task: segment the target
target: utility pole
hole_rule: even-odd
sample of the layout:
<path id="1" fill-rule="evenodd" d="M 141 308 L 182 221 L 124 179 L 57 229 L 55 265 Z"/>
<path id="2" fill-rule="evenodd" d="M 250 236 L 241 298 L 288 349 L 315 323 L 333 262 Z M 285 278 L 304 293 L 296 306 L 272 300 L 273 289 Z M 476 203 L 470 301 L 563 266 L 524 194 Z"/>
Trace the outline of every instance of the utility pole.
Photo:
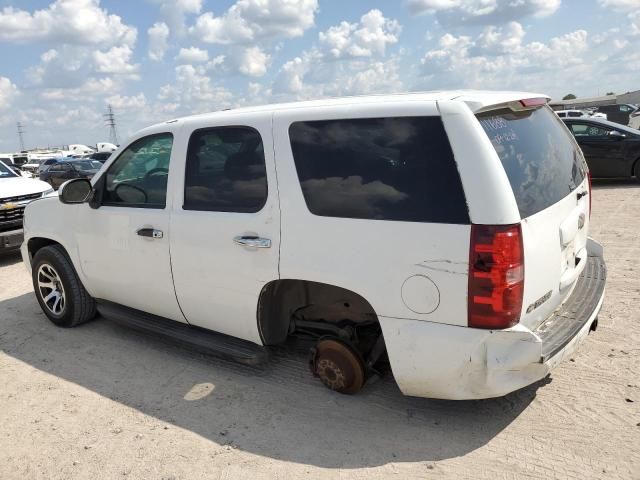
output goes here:
<path id="1" fill-rule="evenodd" d="M 19 138 L 21 151 L 25 151 L 24 136 L 23 138 L 24 131 L 23 126 L 21 122 L 17 122 L 17 130 Z"/>
<path id="2" fill-rule="evenodd" d="M 105 119 L 106 124 L 110 129 L 110 142 L 114 144 L 114 145 L 118 145 L 118 138 L 117 134 L 116 125 L 115 115 L 113 111 L 112 106 L 108 103 L 107 113 L 103 115 Z"/>

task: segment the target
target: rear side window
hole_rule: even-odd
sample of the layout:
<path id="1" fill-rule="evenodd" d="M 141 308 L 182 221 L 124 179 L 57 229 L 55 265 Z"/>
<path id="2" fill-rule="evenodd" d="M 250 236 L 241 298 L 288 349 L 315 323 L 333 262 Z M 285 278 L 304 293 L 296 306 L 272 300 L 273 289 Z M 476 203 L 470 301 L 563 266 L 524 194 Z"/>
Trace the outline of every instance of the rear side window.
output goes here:
<path id="1" fill-rule="evenodd" d="M 440 117 L 396 117 L 298 122 L 291 125 L 289 131 L 293 156 L 305 200 L 311 213 L 322 216 L 401 221 L 464 224 L 470 223 L 465 197 L 450 145 Z"/>
<path id="2" fill-rule="evenodd" d="M 500 159 L 508 177 L 522 218 L 528 217 L 556 203 L 577 188 L 585 178 L 586 166 L 570 135 L 559 120 L 547 106 L 533 110 L 515 112 L 507 109 L 485 113 L 478 116 L 479 121 L 492 143 Z"/>
<path id="3" fill-rule="evenodd" d="M 252 213 L 260 211 L 267 201 L 267 179 L 262 139 L 255 129 L 248 127 L 233 126 L 204 129 L 195 131 L 189 141 L 185 177 L 184 210 L 195 210 Z"/>

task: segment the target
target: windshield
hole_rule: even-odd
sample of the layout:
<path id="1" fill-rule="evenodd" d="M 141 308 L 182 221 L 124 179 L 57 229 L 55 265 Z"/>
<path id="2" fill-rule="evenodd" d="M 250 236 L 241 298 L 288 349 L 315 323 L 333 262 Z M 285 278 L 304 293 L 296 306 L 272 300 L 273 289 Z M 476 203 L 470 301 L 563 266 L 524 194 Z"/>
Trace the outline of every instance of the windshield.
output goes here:
<path id="1" fill-rule="evenodd" d="M 17 177 L 18 175 L 14 172 L 6 165 L 1 160 L 0 163 L 0 178 Z"/>
<path id="2" fill-rule="evenodd" d="M 93 170 L 101 168 L 102 164 L 99 162 L 91 160 L 83 160 L 81 161 L 74 161 L 73 164 L 76 168 L 76 169 L 85 170 Z"/>
<path id="3" fill-rule="evenodd" d="M 585 177 L 587 168 L 581 153 L 575 144 L 571 135 L 561 121 L 547 106 L 539 109 L 515 112 L 509 109 L 505 109 L 479 114 L 478 119 L 497 152 L 510 182 L 522 218 L 528 217 L 547 208 L 564 198 L 581 184 Z"/>

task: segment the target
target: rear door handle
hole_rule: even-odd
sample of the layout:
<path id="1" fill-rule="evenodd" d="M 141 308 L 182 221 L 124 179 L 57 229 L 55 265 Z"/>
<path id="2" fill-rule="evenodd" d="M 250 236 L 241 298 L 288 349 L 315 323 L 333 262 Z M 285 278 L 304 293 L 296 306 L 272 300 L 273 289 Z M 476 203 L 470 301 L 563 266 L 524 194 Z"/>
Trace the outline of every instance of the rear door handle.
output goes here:
<path id="1" fill-rule="evenodd" d="M 244 236 L 236 236 L 233 240 L 236 244 L 249 247 L 260 248 L 271 248 L 271 240 L 266 238 L 262 238 L 257 236 L 252 236 L 246 235 Z"/>
<path id="2" fill-rule="evenodd" d="M 155 229 L 151 228 L 142 228 L 138 230 L 137 229 L 137 234 L 140 236 L 152 238 L 156 239 L 160 239 L 163 238 L 163 232 L 160 230 Z"/>

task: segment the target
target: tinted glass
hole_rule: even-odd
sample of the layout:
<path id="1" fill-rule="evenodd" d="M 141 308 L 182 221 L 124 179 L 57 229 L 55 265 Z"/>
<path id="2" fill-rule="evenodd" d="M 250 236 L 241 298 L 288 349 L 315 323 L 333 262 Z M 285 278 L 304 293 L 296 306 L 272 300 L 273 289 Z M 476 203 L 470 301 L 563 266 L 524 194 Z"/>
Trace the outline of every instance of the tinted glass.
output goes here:
<path id="1" fill-rule="evenodd" d="M 575 146 L 570 136 L 560 121 L 548 107 L 519 112 L 504 110 L 483 114 L 477 117 L 496 150 L 508 177 L 522 217 L 526 218 L 556 203 L 575 189 L 584 179 L 586 172 L 586 165 L 579 150 Z"/>
<path id="2" fill-rule="evenodd" d="M 101 163 L 97 161 L 87 160 L 82 160 L 80 161 L 75 161 L 73 164 L 74 167 L 79 170 L 93 170 L 101 168 L 102 164 Z"/>
<path id="3" fill-rule="evenodd" d="M 294 160 L 306 203 L 312 214 L 324 216 L 385 220 L 463 224 L 469 224 L 468 209 L 452 152 L 440 117 L 398 117 L 300 122 L 292 124 L 289 131 Z"/>
<path id="4" fill-rule="evenodd" d="M 267 198 L 267 180 L 262 140 L 258 132 L 250 127 L 221 127 L 194 131 L 189 142 L 185 178 L 185 188 L 184 209 L 191 210 L 238 212 L 257 212 L 263 208 Z"/>
<path id="5" fill-rule="evenodd" d="M 590 124 L 580 124 L 574 123 L 569 126 L 576 137 L 600 137 L 607 136 L 611 129 L 609 129 Z"/>
<path id="6" fill-rule="evenodd" d="M 13 177 L 17 176 L 0 158 L 0 177 Z"/>
<path id="7" fill-rule="evenodd" d="M 166 196 L 168 173 L 173 137 L 170 133 L 164 133 L 142 138 L 125 149 L 110 167 L 106 174 L 102 203 L 119 206 L 134 206 L 152 208 L 164 208 L 166 204 Z M 131 194 L 137 192 L 136 196 Z"/>

